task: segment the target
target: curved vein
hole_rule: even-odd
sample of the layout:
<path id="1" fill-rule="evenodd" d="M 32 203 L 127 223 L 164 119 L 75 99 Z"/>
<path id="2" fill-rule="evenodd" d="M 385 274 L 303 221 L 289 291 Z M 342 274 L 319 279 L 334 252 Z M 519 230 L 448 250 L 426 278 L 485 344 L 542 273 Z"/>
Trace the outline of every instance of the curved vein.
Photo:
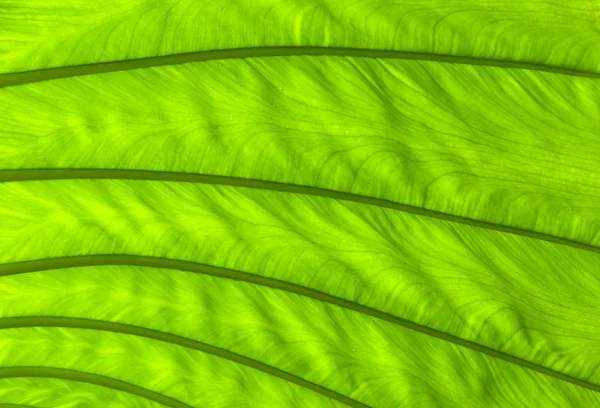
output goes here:
<path id="1" fill-rule="evenodd" d="M 136 385 L 112 378 L 100 375 L 68 369 L 48 367 L 0 367 L 0 379 L 5 378 L 30 377 L 39 378 L 53 378 L 88 383 L 124 392 L 144 398 L 172 408 L 194 408 L 194 407 L 159 393 L 140 387 Z"/>
<path id="2" fill-rule="evenodd" d="M 455 215 L 378 198 L 309 186 L 237 177 L 165 171 L 111 169 L 93 169 L 75 168 L 73 169 L 0 169 L 0 182 L 36 181 L 44 180 L 81 179 L 117 179 L 182 182 L 233 186 L 257 189 L 262 189 L 297 194 L 323 197 L 353 202 L 380 207 L 472 226 L 531 238 L 593 252 L 600 253 L 600 248 L 595 246 L 547 234 Z"/>
<path id="3" fill-rule="evenodd" d="M 351 398 L 287 372 L 233 352 L 195 340 L 169 333 L 133 325 L 99 320 L 64 317 L 35 316 L 33 317 L 12 317 L 0 319 L 0 329 L 35 327 L 60 327 L 86 329 L 119 333 L 152 339 L 196 350 L 217 356 L 263 372 L 295 384 L 352 407 L 359 408 L 367 408 L 369 407 Z"/>
<path id="4" fill-rule="evenodd" d="M 258 275 L 230 269 L 187 261 L 145 256 L 127 255 L 86 255 L 84 256 L 66 257 L 9 263 L 0 265 L 0 276 L 5 276 L 76 267 L 110 265 L 124 265 L 171 269 L 207 275 L 245 282 L 288 292 L 354 311 L 416 331 L 460 346 L 465 347 L 552 377 L 593 391 L 600 392 L 600 385 L 577 378 L 492 348 L 452 335 L 349 300 L 296 284 Z"/>
<path id="5" fill-rule="evenodd" d="M 555 66 L 519 61 L 480 58 L 442 54 L 387 50 L 333 47 L 258 47 L 254 48 L 245 48 L 201 51 L 144 58 L 51 68 L 13 73 L 0 74 L 0 87 L 16 86 L 30 83 L 63 78 L 153 67 L 167 65 L 174 65 L 200 61 L 249 58 L 288 56 L 336 56 L 433 61 L 440 62 L 542 71 L 560 74 L 593 78 L 600 78 L 600 73 L 584 71 Z"/>

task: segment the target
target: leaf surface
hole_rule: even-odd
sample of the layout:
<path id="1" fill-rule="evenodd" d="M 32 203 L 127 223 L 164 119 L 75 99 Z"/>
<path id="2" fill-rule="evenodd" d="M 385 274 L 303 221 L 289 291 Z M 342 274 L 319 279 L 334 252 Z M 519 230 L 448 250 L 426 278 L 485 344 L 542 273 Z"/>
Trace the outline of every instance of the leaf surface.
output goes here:
<path id="1" fill-rule="evenodd" d="M 421 342 L 429 337 L 440 347 L 459 347 L 462 353 L 481 355 L 481 345 L 521 358 L 530 369 L 548 368 L 597 385 L 597 363 L 598 304 L 594 287 L 600 284 L 594 271 L 600 269 L 600 254 L 529 238 L 356 203 L 256 189 L 173 182 L 101 180 L 58 180 L 3 184 L 1 210 L 13 216 L 1 235 L 2 263 L 107 254 L 121 254 L 183 260 L 245 272 L 311 289 L 422 325 L 425 329 L 387 320 L 352 325 L 344 323 L 344 331 L 352 338 L 358 336 L 377 350 L 377 336 L 364 332 L 372 325 L 395 323 L 394 328 Z M 132 286 L 165 293 L 171 300 L 182 297 L 183 305 L 195 298 L 174 279 L 171 284 L 149 283 Z M 230 342 L 257 338 L 256 334 L 243 335 L 243 325 L 237 318 L 231 331 L 215 327 L 215 319 L 209 319 L 212 330 L 227 341 L 222 348 L 234 349 Z M 273 322 L 275 309 L 265 298 L 270 291 L 261 284 L 253 305 L 241 306 L 237 310 L 265 311 L 261 318 Z M 209 294 L 226 303 L 212 306 L 228 320 L 237 313 L 226 311 L 232 300 L 227 289 L 222 297 L 206 286 L 193 295 Z M 260 337 L 258 355 L 282 361 L 282 353 L 295 347 L 286 343 L 279 353 L 271 346 L 268 354 L 261 354 L 270 341 Z M 138 319 L 149 323 L 156 315 L 171 321 L 163 312 L 154 311 L 133 298 L 133 304 L 148 311 Z M 293 321 L 328 321 L 310 306 L 298 306 L 307 316 Z M 121 312 L 106 312 L 105 316 L 128 314 L 122 303 L 131 296 L 124 294 L 121 301 L 108 300 L 98 304 L 116 304 Z M 396 385 L 375 395 L 391 394 L 392 407 L 409 401 L 395 395 Z M 352 380 L 342 382 L 351 389 L 337 391 L 350 396 L 353 384 L 369 383 L 359 378 L 364 369 Z M 189 317 L 182 307 L 178 314 L 191 318 L 203 314 L 196 301 L 188 307 L 195 312 Z M 406 346 L 398 348 L 410 355 L 430 354 Z M 193 328 L 191 333 L 198 331 L 197 319 L 176 326 Z M 25 241 L 30 236 L 49 237 L 55 245 L 46 245 L 47 240 Z M 10 204 L 19 197 L 27 206 L 11 210 Z M 349 365 L 338 361 L 324 372 L 340 377 L 331 367 Z M 286 334 L 284 317 L 273 323 Z M 366 349 L 362 346 L 338 346 L 338 350 Z M 459 370 L 465 362 L 455 362 L 448 369 Z M 361 395 L 358 400 L 370 406 L 374 402 Z M 365 358 L 353 353 L 350 358 L 364 363 Z M 488 388 L 481 385 L 479 398 L 484 398 Z M 239 290 L 253 300 L 249 287 Z M 456 338 L 470 340 L 470 344 L 457 344 Z M 63 271 L 55 270 L 49 277 L 60 277 Z M 298 289 L 284 289 L 285 293 L 298 294 Z M 507 358 L 502 355 L 495 355 L 493 361 Z M 368 321 L 377 315 L 367 311 Z M 438 329 L 439 333 L 426 332 L 428 328 Z M 291 305 L 281 309 L 289 315 Z M 35 315 L 52 306 L 46 304 Z M 25 310 L 9 314 L 19 317 Z M 316 368 L 311 365 L 309 374 L 314 375 Z M 13 305 L 23 303 L 6 298 Z M 55 309 L 66 310 L 59 302 Z M 209 344 L 220 344 L 212 337 Z M 323 323 L 331 329 L 337 324 Z M 6 265 L 3 273 L 12 273 Z M 39 279 L 34 272 L 29 279 Z M 347 320 L 366 318 L 360 315 Z"/>
<path id="2" fill-rule="evenodd" d="M 566 2 L 539 0 L 524 2 L 489 0 L 478 1 L 460 0 L 449 2 L 438 0 L 355 0 L 351 1 L 325 0 L 220 0 L 199 4 L 193 0 L 105 0 L 88 3 L 75 0 L 1 0 L 0 5 L 0 49 L 2 53 L 0 72 L 13 72 L 212 50 L 264 47 L 336 47 L 400 51 L 462 56 L 466 58 L 520 61 L 600 73 L 600 7 L 595 0 L 573 0 Z"/>
<path id="3" fill-rule="evenodd" d="M 600 179 L 599 166 L 600 81 L 531 71 L 427 62 L 325 57 L 284 57 L 259 59 L 214 61 L 53 81 L 6 89 L 1 96 L 0 136 L 4 142 L 0 153 L 5 169 L 91 168 L 166 171 L 255 179 L 352 193 L 521 230 L 536 232 L 592 246 L 600 246 Z M 104 177 L 128 177 L 122 173 L 108 173 Z M 44 177 L 41 171 L 30 177 Z M 94 104 L 86 103 L 92 94 Z"/>
<path id="4" fill-rule="evenodd" d="M 78 1 L 0 0 L 0 408 L 34 407 L 383 407 L 538 407 L 576 408 L 600 406 L 600 166 L 600 9 L 596 1 L 442 1 L 222 0 L 201 3 L 188 0 Z"/>

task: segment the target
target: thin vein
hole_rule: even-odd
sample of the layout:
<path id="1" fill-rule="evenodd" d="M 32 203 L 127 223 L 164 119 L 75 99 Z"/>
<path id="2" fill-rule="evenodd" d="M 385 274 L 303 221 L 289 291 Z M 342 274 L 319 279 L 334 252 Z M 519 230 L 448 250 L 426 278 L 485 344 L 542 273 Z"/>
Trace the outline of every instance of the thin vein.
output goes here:
<path id="1" fill-rule="evenodd" d="M 217 356 L 268 374 L 313 391 L 351 407 L 362 408 L 369 407 L 351 398 L 287 372 L 222 348 L 198 341 L 169 333 L 133 325 L 100 320 L 64 317 L 44 316 L 33 316 L 31 317 L 13 317 L 0 319 L 0 329 L 22 328 L 29 327 L 57 327 L 87 329 L 125 334 L 152 339 L 196 350 Z"/>
<path id="2" fill-rule="evenodd" d="M 317 196 L 321 197 L 354 202 L 413 214 L 471 226 L 535 239 L 592 252 L 600 253 L 600 248 L 595 246 L 572 240 L 543 233 L 441 212 L 373 197 L 303 185 L 236 177 L 177 172 L 140 170 L 108 169 L 77 169 L 0 169 L 0 182 L 14 182 L 48 180 L 79 179 L 115 179 L 180 182 L 235 186 L 239 187 L 277 191 L 301 195 Z"/>
<path id="3" fill-rule="evenodd" d="M 125 265 L 178 270 L 218 277 L 245 282 L 288 292 L 361 313 L 463 347 L 488 355 L 494 358 L 502 360 L 593 391 L 600 392 L 600 385 L 586 381 L 504 352 L 411 321 L 358 303 L 310 288 L 284 281 L 231 269 L 186 261 L 155 257 L 130 255 L 113 255 L 105 254 L 55 258 L 0 264 L 0 276 L 4 276 L 38 272 L 43 271 L 79 267 L 109 265 Z"/>
<path id="4" fill-rule="evenodd" d="M 83 382 L 121 391 L 147 399 L 172 408 L 194 408 L 194 407 L 162 394 L 140 387 L 136 385 L 112 378 L 100 375 L 68 369 L 48 367 L 0 367 L 0 378 L 17 378 L 22 377 L 45 378 L 53 378 L 79 382 Z"/>
<path id="5" fill-rule="evenodd" d="M 573 69 L 557 66 L 519 61 L 480 58 L 442 54 L 387 50 L 333 47 L 256 47 L 254 48 L 245 48 L 201 51 L 144 58 L 124 60 L 51 68 L 11 73 L 0 74 L 0 88 L 56 79 L 154 67 L 158 66 L 183 64 L 193 62 L 216 60 L 286 56 L 338 56 L 368 58 L 415 60 L 430 61 L 529 70 L 549 72 L 558 74 L 594 78 L 600 78 L 600 73 Z"/>

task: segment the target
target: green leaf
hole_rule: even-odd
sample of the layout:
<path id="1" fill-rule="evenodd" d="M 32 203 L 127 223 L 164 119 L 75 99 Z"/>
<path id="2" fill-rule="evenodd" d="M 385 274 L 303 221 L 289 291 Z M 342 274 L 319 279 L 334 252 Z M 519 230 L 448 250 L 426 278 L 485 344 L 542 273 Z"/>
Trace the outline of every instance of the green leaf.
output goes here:
<path id="1" fill-rule="evenodd" d="M 82 77 L 5 89 L 1 96 L 0 135 L 5 141 L 0 156 L 8 169 L 63 168 L 129 169 L 171 172 L 164 179 L 175 177 L 172 171 L 272 181 L 357 194 L 467 218 L 571 240 L 583 244 L 599 246 L 600 179 L 598 125 L 600 121 L 600 81 L 531 71 L 428 62 L 300 56 L 241 60 L 214 61 Z M 102 177 L 129 177 L 119 171 Z M 28 177 L 53 177 L 38 171 Z M 153 174 L 133 177 L 157 178 Z M 86 102 L 93 94 L 95 103 Z M 12 173 L 6 179 L 20 176 Z"/>
<path id="2" fill-rule="evenodd" d="M 75 0 L 0 0 L 0 28 L 1 72 L 13 72 L 204 51 L 262 47 L 335 47 L 412 52 L 542 64 L 600 74 L 600 8 L 596 0 L 572 0 L 565 2 L 546 0 L 532 0 L 525 3 L 493 0 L 400 0 L 356 0 L 352 1 L 322 0 L 220 0 L 199 4 L 194 0 L 106 0 L 90 2 Z"/>
<path id="3" fill-rule="evenodd" d="M 600 136 L 600 9 L 595 1 L 553 2 L 443 1 L 220 1 L 201 5 L 188 0 L 76 2 L 72 1 L 0 0 L 0 407 L 267 407 L 591 407 L 600 405 Z"/>

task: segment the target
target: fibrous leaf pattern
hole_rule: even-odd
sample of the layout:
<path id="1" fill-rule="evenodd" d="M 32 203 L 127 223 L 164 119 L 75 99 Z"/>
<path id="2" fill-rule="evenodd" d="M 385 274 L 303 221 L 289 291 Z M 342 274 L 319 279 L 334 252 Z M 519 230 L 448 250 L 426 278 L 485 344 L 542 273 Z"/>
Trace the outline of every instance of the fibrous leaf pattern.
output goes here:
<path id="1" fill-rule="evenodd" d="M 569 239 L 584 244 L 598 245 L 600 189 L 597 159 L 600 155 L 597 127 L 600 120 L 599 84 L 598 80 L 519 70 L 426 62 L 318 57 L 290 57 L 206 62 L 78 78 L 6 89 L 3 93 L 0 136 L 4 142 L 0 156 L 8 168 L 95 168 L 151 170 L 219 175 L 281 182 L 348 192 Z M 97 102 L 91 109 L 86 102 L 91 92 Z M 55 95 L 62 95 L 60 104 L 55 104 Z"/>
<path id="2" fill-rule="evenodd" d="M 312 46 L 391 50 L 529 62 L 600 73 L 600 9 L 596 0 L 574 0 L 567 2 L 540 0 L 517 2 L 502 0 L 455 0 L 450 3 L 440 0 L 301 0 L 220 0 L 198 5 L 194 0 L 105 0 L 88 3 L 75 0 L 1 0 L 0 48 L 2 52 L 0 72 L 16 72 L 37 69 L 221 49 L 236 49 L 250 47 L 301 47 Z"/>
<path id="3" fill-rule="evenodd" d="M 600 273 L 600 107 L 598 5 L 592 1 L 557 2 L 451 1 L 218 0 L 201 6 L 189 0 L 57 2 L 0 0 L 0 407 L 401 407 L 591 407 L 600 405 Z"/>

